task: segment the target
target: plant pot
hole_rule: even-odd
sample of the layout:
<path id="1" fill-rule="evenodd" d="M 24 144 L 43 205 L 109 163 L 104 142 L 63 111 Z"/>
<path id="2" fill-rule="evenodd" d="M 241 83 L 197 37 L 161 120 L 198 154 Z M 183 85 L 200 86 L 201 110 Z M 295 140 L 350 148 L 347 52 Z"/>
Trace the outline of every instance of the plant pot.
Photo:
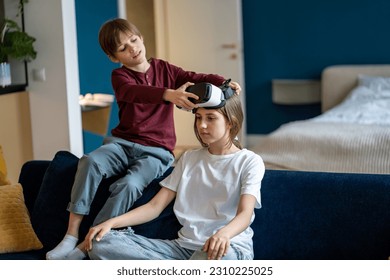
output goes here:
<path id="1" fill-rule="evenodd" d="M 1 64 L 0 62 L 0 86 L 5 87 L 9 85 L 11 85 L 11 77 L 10 64 L 6 62 L 2 62 Z"/>

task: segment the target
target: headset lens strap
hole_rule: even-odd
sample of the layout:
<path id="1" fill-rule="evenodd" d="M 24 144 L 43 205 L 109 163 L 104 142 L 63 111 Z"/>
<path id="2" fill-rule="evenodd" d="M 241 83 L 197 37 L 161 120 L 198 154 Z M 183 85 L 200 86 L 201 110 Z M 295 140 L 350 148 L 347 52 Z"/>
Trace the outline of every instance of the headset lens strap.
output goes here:
<path id="1" fill-rule="evenodd" d="M 229 88 L 229 84 L 231 81 L 231 79 L 227 79 L 227 81 L 226 79 L 220 87 L 223 91 L 224 90 L 228 88 Z"/>
<path id="2" fill-rule="evenodd" d="M 220 87 L 223 93 L 225 99 L 229 99 L 230 98 L 234 95 L 234 91 L 229 85 L 229 84 L 231 81 L 231 79 L 228 79 L 223 82 L 223 83 Z"/>

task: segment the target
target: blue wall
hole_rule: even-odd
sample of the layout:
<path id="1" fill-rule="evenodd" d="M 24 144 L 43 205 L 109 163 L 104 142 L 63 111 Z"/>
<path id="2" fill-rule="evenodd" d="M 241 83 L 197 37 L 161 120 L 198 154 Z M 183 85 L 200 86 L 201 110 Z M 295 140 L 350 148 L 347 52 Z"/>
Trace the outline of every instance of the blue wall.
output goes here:
<path id="1" fill-rule="evenodd" d="M 97 1 L 89 0 L 75 0 L 76 13 L 78 52 L 80 83 L 80 94 L 93 93 L 104 93 L 113 94 L 111 82 L 111 71 L 120 65 L 112 63 L 101 49 L 98 40 L 98 33 L 102 24 L 109 19 L 118 17 L 118 10 L 117 1 L 109 0 L 101 0 Z M 87 153 L 97 148 L 102 144 L 103 136 L 84 131 L 83 133 L 84 143 L 84 152 Z M 111 114 L 111 120 L 108 134 L 112 127 L 118 123 L 118 109 L 115 102 Z"/>
<path id="2" fill-rule="evenodd" d="M 270 132 L 285 122 L 312 117 L 320 113 L 320 106 L 284 106 L 271 104 L 271 79 L 319 79 L 322 69 L 330 65 L 341 64 L 377 64 L 390 63 L 390 0 L 321 0 L 317 1 L 307 0 L 285 0 L 263 1 L 242 0 L 243 6 L 243 14 L 245 69 L 247 116 L 247 130 L 249 134 L 260 134 Z"/>

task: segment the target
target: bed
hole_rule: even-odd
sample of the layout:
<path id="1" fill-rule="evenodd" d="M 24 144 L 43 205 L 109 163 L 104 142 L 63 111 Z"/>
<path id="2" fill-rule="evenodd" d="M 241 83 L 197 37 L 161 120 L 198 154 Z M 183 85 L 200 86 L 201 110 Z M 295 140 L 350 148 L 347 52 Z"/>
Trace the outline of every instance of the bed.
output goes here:
<path id="1" fill-rule="evenodd" d="M 383 174 L 390 174 L 390 65 L 338 65 L 329 67 L 323 70 L 321 80 L 321 102 L 322 114 L 311 119 L 291 122 L 283 125 L 273 132 L 261 138 L 251 149 L 263 157 L 267 169 L 360 173 Z"/>

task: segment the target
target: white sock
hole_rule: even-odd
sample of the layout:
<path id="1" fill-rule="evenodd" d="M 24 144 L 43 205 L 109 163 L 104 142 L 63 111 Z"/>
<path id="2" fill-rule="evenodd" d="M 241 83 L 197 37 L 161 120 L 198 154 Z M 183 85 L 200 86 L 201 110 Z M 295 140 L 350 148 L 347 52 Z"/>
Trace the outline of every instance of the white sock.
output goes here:
<path id="1" fill-rule="evenodd" d="M 67 255 L 64 259 L 69 260 L 81 260 L 85 259 L 87 255 L 81 250 L 77 247 L 68 254 Z"/>
<path id="2" fill-rule="evenodd" d="M 57 260 L 64 259 L 68 253 L 69 253 L 74 250 L 77 244 L 78 240 L 79 239 L 71 235 L 67 234 L 61 242 L 52 250 L 48 252 L 47 251 L 46 258 L 48 260 Z"/>

